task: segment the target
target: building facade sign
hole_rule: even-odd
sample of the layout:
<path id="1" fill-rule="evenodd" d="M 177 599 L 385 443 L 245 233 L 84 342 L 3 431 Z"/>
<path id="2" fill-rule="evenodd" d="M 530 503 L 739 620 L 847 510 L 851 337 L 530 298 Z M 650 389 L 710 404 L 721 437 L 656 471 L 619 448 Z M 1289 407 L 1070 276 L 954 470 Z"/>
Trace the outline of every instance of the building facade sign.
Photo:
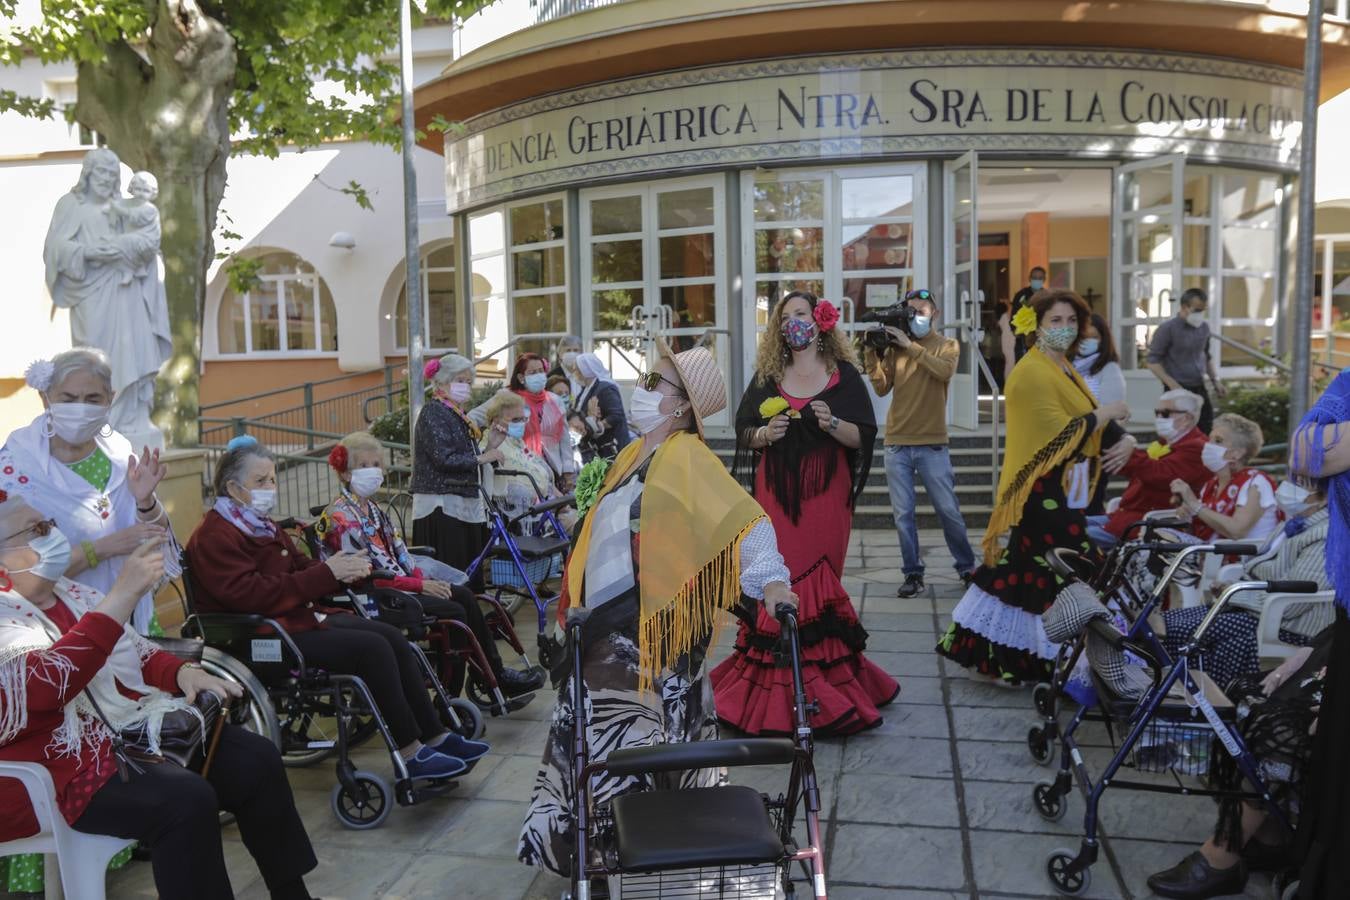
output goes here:
<path id="1" fill-rule="evenodd" d="M 1207 161 L 1291 169 L 1297 165 L 1302 76 L 1296 71 L 1204 57 L 1100 50 L 949 49 L 782 59 L 670 72 L 549 95 L 474 118 L 445 136 L 447 195 L 450 211 L 547 188 L 639 175 L 747 165 L 959 153 L 967 150 L 1044 156 L 1129 158 L 1179 151 Z"/>

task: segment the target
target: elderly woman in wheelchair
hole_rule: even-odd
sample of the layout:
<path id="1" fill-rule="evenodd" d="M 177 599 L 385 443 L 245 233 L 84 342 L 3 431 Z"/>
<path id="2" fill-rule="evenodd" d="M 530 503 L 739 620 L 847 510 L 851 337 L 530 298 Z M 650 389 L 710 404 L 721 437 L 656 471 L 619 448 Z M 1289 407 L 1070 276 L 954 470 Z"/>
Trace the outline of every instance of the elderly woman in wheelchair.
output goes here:
<path id="1" fill-rule="evenodd" d="M 161 539 L 148 540 L 126 558 L 107 594 L 63 578 L 72 548 L 55 523 L 19 500 L 0 494 L 0 759 L 41 764 L 50 772 L 60 813 L 75 830 L 137 840 L 150 848 L 157 894 L 171 900 L 233 897 L 222 850 L 218 810 L 231 812 L 274 900 L 309 900 L 303 877 L 317 862 L 298 812 L 276 747 L 264 737 L 224 724 L 206 777 L 164 756 L 148 756 L 162 745 L 167 715 L 187 710 L 202 692 L 237 698 L 243 691 L 137 636 L 127 624 L 140 598 L 162 581 L 165 570 Z M 0 779 L 0 842 L 37 832 L 38 826 L 23 788 L 13 779 Z M 123 741 L 141 734 L 147 746 L 135 754 Z"/>
<path id="2" fill-rule="evenodd" d="M 423 612 L 434 618 L 466 623 L 502 691 L 511 698 L 538 689 L 543 683 L 542 671 L 524 672 L 504 666 L 476 595 L 464 585 L 467 580 L 463 573 L 431 557 L 412 554 L 384 511 L 371 499 L 384 482 L 383 447 L 369 432 L 356 432 L 344 438 L 330 454 L 329 461 L 340 481 L 338 496 L 327 506 L 316 527 L 326 553 L 337 555 L 349 553 L 366 556 L 377 575 L 372 585 L 415 595 Z M 446 682 L 453 694 L 459 688 Z"/>
<path id="3" fill-rule="evenodd" d="M 444 728 L 433 704 L 416 654 L 402 630 L 383 622 L 367 619 L 334 605 L 329 598 L 349 584 L 365 581 L 373 571 L 367 553 L 341 552 L 320 563 L 299 552 L 287 534 L 268 515 L 275 503 L 276 471 L 272 456 L 253 438 L 235 438 L 217 464 L 214 481 L 215 503 L 187 544 L 189 578 L 198 613 L 262 614 L 280 623 L 310 666 L 362 678 L 386 723 L 411 779 L 450 779 L 466 772 L 471 761 L 486 752 L 486 745 L 461 738 Z"/>

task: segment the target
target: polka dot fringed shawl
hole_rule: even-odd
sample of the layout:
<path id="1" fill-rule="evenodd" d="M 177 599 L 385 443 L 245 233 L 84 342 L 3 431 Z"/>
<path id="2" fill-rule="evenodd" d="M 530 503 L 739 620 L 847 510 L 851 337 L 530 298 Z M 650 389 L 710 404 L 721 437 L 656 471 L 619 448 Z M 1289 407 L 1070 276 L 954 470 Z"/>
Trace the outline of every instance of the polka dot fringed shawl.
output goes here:
<path id="1" fill-rule="evenodd" d="M 1001 552 L 1000 539 L 1020 521 L 1024 507 L 1036 481 L 1055 468 L 1077 456 L 1096 461 L 1100 451 L 1101 438 L 1090 416 L 1097 405 L 1081 376 L 1072 367 L 1062 368 L 1037 347 L 1033 347 L 1015 367 L 1005 389 L 1009 428 L 997 499 L 982 545 L 986 565 L 995 565 Z M 1099 467 L 1093 464 L 1089 494 L 1095 487 Z"/>

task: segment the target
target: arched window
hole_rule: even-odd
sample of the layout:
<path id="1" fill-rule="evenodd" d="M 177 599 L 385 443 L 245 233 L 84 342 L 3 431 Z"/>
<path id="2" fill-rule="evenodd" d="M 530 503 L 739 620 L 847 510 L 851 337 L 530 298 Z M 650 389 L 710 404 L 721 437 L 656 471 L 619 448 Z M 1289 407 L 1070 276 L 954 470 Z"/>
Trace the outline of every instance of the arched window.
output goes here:
<path id="1" fill-rule="evenodd" d="M 428 251 L 424 249 L 419 268 L 422 287 L 426 350 L 451 351 L 460 348 L 459 319 L 456 298 L 456 256 L 454 243 L 448 243 Z M 407 293 L 405 280 L 399 291 L 393 318 L 393 346 L 401 351 L 407 348 Z"/>
<path id="2" fill-rule="evenodd" d="M 263 256 L 254 287 L 241 294 L 227 286 L 221 300 L 218 313 L 218 345 L 220 354 L 236 354 L 273 352 L 291 354 L 337 352 L 335 306 L 328 286 L 312 267 L 293 253 L 274 252 Z"/>

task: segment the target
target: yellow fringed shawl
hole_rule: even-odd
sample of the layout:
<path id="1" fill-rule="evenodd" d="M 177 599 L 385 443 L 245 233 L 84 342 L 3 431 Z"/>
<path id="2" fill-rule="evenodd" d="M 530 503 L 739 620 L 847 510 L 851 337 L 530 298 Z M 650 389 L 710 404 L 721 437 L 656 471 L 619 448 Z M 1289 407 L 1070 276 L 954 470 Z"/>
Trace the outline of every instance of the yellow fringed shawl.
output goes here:
<path id="1" fill-rule="evenodd" d="M 657 675 L 714 628 L 717 610 L 734 608 L 740 597 L 740 540 L 765 514 L 761 506 L 733 478 L 715 454 L 694 434 L 679 433 L 669 436 L 656 451 L 643 488 L 640 523 L 639 560 L 639 691 L 649 690 Z M 586 516 L 567 570 L 568 592 L 574 603 L 581 601 L 593 516 Z M 593 508 L 627 477 L 642 459 L 643 440 L 630 443 L 612 463 Z"/>
<path id="2" fill-rule="evenodd" d="M 1086 416 L 1095 409 L 1096 403 L 1090 390 L 1074 368 L 1063 369 L 1037 347 L 1033 347 L 1013 370 L 1005 389 L 1008 429 L 1005 453 L 996 502 L 982 545 L 985 563 L 994 566 L 1000 554 L 999 539 L 1020 521 L 1024 506 L 1035 482 L 1045 474 L 1078 454 L 1094 460 L 1100 453 L 1101 431 L 1088 434 Z M 1098 468 L 1094 466 L 1090 488 L 1095 489 Z"/>

